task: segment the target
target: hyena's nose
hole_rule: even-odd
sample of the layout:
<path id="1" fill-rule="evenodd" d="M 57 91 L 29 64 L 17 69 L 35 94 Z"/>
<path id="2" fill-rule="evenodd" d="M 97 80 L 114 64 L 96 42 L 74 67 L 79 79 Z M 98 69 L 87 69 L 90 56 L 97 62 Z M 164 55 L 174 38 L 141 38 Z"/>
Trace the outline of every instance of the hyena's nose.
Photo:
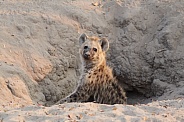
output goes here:
<path id="1" fill-rule="evenodd" d="M 88 52 L 87 51 L 84 55 L 84 58 L 87 59 L 90 57 L 90 53 Z"/>

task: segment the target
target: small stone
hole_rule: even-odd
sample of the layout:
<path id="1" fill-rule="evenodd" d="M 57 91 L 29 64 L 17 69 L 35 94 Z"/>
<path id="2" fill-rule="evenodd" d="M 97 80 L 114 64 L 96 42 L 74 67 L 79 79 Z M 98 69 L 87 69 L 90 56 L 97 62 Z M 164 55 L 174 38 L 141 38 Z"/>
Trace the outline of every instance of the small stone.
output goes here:
<path id="1" fill-rule="evenodd" d="M 102 34 L 103 32 L 102 28 L 98 28 L 97 31 L 98 34 Z"/>

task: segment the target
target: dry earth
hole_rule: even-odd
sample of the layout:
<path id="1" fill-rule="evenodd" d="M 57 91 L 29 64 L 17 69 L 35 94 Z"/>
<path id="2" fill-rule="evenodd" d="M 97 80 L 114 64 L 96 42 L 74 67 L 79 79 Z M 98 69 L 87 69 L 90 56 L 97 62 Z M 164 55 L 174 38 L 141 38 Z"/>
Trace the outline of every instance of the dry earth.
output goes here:
<path id="1" fill-rule="evenodd" d="M 122 105 L 118 104 L 114 105 L 103 105 L 92 103 L 68 103 L 50 107 L 38 106 L 29 106 L 22 108 L 16 109 L 9 111 L 5 112 L 1 112 L 0 115 L 1 121 L 5 122 L 14 121 L 24 122 L 29 121 L 40 122 L 44 121 L 51 122 L 75 122 L 79 121 L 86 122 L 183 122 L 184 120 L 184 100 L 169 100 L 167 101 L 155 102 L 145 105 L 134 105 L 136 106 L 128 105 Z"/>
<path id="2" fill-rule="evenodd" d="M 57 121 L 116 121 L 166 121 L 164 122 L 184 121 L 184 69 L 184 1 L 182 0 L 85 0 L 0 0 L 0 83 L 0 121 Z M 114 73 L 118 79 L 120 84 L 126 89 L 128 98 L 128 104 L 134 105 L 101 105 L 93 103 L 74 103 L 48 107 L 44 107 L 41 105 L 51 105 L 71 92 L 76 86 L 80 73 L 80 64 L 78 50 L 78 38 L 80 34 L 85 32 L 89 35 L 94 35 L 107 38 L 110 42 L 110 49 L 107 55 L 108 64 L 114 68 Z"/>

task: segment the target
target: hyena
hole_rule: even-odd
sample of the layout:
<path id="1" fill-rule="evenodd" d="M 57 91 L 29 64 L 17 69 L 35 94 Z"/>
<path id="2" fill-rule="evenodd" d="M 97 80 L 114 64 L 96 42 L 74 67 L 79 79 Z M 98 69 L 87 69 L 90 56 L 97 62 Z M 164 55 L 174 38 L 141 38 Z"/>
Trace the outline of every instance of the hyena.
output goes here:
<path id="1" fill-rule="evenodd" d="M 58 102 L 55 104 L 60 104 L 66 102 L 83 102 L 94 101 L 98 103 L 105 104 L 125 104 L 127 99 L 123 88 L 119 86 L 116 79 L 113 75 L 112 70 L 106 63 L 106 52 L 109 48 L 109 43 L 107 39 L 103 38 L 99 39 L 98 37 L 89 37 L 85 34 L 82 34 L 79 39 L 80 48 L 79 51 L 82 64 L 82 71 L 78 85 L 74 92 L 67 96 L 66 98 L 62 99 Z"/>

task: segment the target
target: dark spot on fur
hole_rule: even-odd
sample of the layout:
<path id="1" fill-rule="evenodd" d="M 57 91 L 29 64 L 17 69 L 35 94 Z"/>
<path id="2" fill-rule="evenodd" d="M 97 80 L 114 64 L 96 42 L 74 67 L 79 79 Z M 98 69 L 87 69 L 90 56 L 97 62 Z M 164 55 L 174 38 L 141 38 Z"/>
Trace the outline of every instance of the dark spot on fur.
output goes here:
<path id="1" fill-rule="evenodd" d="M 111 90 L 111 96 L 115 95 L 114 94 Z"/>
<path id="2" fill-rule="evenodd" d="M 89 75 L 88 78 L 91 78 L 91 75 Z"/>
<path id="3" fill-rule="evenodd" d="M 84 93 L 83 94 L 82 92 L 81 97 L 84 97 Z"/>
<path id="4" fill-rule="evenodd" d="M 114 95 L 112 95 L 111 98 L 112 100 L 117 99 L 117 95 L 116 97 L 116 99 Z"/>
<path id="5" fill-rule="evenodd" d="M 115 102 L 118 103 L 119 103 L 119 99 L 116 99 Z"/>
<path id="6" fill-rule="evenodd" d="M 92 85 L 93 84 L 93 80 L 91 80 Z"/>
<path id="7" fill-rule="evenodd" d="M 92 94 L 87 101 L 88 102 L 93 102 L 94 100 L 94 96 Z"/>
<path id="8" fill-rule="evenodd" d="M 115 83 L 112 83 L 112 86 L 115 87 Z"/>
<path id="9" fill-rule="evenodd" d="M 78 96 L 75 94 L 72 96 L 75 98 Z M 70 97 L 71 99 L 71 96 Z"/>
<path id="10" fill-rule="evenodd" d="M 121 96 L 119 97 L 123 96 L 121 92 L 122 91 L 118 91 L 118 96 Z"/>
<path id="11" fill-rule="evenodd" d="M 96 91 L 96 87 L 94 87 L 93 90 Z"/>

